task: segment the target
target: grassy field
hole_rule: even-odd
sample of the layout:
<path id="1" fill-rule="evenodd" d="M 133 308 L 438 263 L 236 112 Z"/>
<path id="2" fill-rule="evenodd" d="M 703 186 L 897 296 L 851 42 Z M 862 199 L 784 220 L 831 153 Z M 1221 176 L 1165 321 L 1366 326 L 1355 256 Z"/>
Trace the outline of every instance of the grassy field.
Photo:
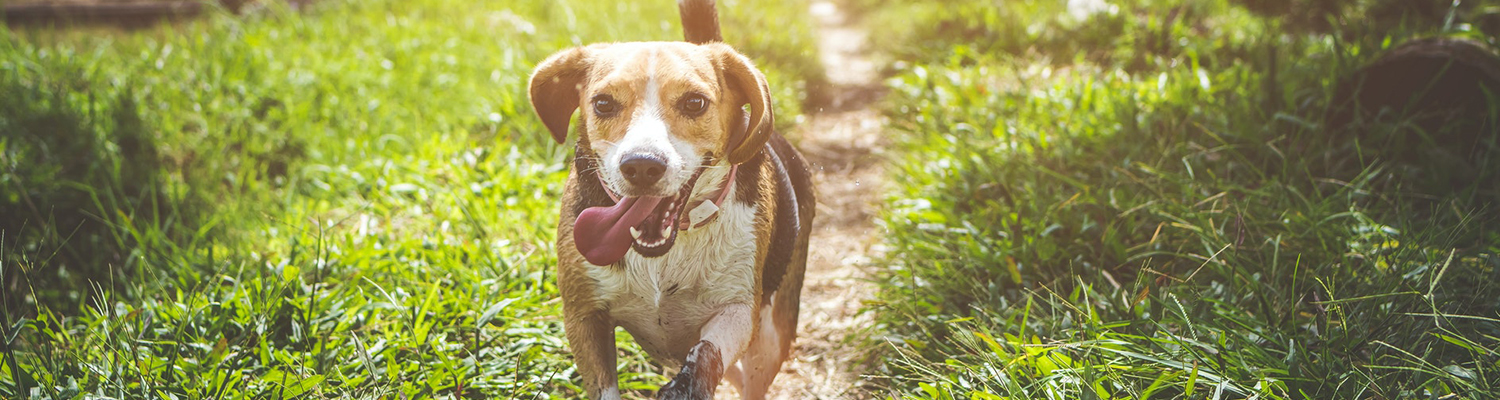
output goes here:
<path id="1" fill-rule="evenodd" d="M 1339 79 L 1407 38 L 1445 34 L 1491 42 L 1499 3 L 1371 0 L 1329 10 L 1334 1 L 1126 0 L 1113 1 L 845 0 L 867 28 L 890 76 L 882 109 L 891 122 L 893 191 L 881 218 L 888 248 L 870 308 L 878 317 L 876 396 L 925 399 L 1338 398 L 1500 399 L 1500 162 L 1494 138 L 1457 145 L 1441 141 L 1449 132 L 1421 132 L 1401 114 L 1337 127 L 1324 122 Z M 272 9 L 246 16 L 223 15 L 143 30 L 0 29 L 0 398 L 575 398 L 580 394 L 566 350 L 551 273 L 556 211 L 570 147 L 552 144 L 529 108 L 524 87 L 533 63 L 564 46 L 612 40 L 678 40 L 674 2 L 381 0 L 329 0 L 303 10 Z M 825 99 L 807 4 L 799 0 L 720 1 L 729 42 L 756 57 L 777 90 L 778 122 L 787 128 Z M 646 398 L 667 378 L 621 333 L 621 377 L 630 398 Z M 1437 138 L 1423 147 L 1487 149 L 1468 159 L 1414 152 L 1404 137 Z"/>
<path id="2" fill-rule="evenodd" d="M 557 207 L 569 147 L 554 145 L 533 115 L 524 88 L 532 65 L 552 52 L 575 44 L 623 40 L 681 40 L 673 2 L 420 0 L 416 1 L 326 1 L 297 12 L 281 8 L 241 17 L 218 14 L 205 19 L 131 32 L 90 29 L 0 30 L 0 267 L 3 271 L 5 360 L 0 369 L 0 398 L 184 398 L 429 397 L 572 398 L 578 395 L 563 337 L 551 271 Z M 779 120 L 794 124 L 810 84 L 822 81 L 810 24 L 799 1 L 723 1 L 727 40 L 755 56 L 778 91 Z M 635 397 L 649 393 L 667 381 L 622 334 L 622 377 Z"/>
<path id="3" fill-rule="evenodd" d="M 881 374 L 895 397 L 931 399 L 1254 398 L 1366 399 L 1500 398 L 1500 164 L 1494 131 L 1478 143 L 1427 142 L 1421 146 L 1489 149 L 1474 159 L 1425 158 L 1392 137 L 1421 137 L 1400 115 L 1341 127 L 1323 123 L 1338 78 L 1408 37 L 1444 35 L 1490 40 L 1479 28 L 1493 4 L 1438 2 L 1436 19 L 1413 13 L 1390 16 L 1392 2 L 1356 2 L 1336 17 L 1259 15 L 1238 3 L 1215 1 L 1123 0 L 1087 13 L 1062 1 L 974 1 L 914 2 L 863 0 L 864 17 L 890 56 L 892 93 L 883 107 L 895 123 L 900 181 L 883 218 L 891 248 L 876 306 L 888 350 Z"/>

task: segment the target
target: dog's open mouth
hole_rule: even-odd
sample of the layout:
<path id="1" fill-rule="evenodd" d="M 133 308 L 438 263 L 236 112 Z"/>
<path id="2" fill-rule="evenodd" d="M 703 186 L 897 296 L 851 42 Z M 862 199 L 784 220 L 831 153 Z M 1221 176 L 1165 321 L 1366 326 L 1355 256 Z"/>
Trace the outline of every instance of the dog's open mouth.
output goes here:
<path id="1" fill-rule="evenodd" d="M 698 179 L 706 168 L 699 168 L 683 186 L 676 195 L 668 197 L 628 197 L 620 199 L 614 206 L 589 208 L 583 211 L 575 222 L 573 234 L 575 243 L 586 260 L 595 265 L 609 265 L 618 261 L 631 247 L 645 257 L 658 257 L 664 255 L 673 245 L 683 220 L 682 213 Z"/>
<path id="2" fill-rule="evenodd" d="M 701 167 L 683 186 L 677 195 L 661 199 L 653 210 L 642 222 L 630 228 L 631 235 L 634 240 L 632 246 L 640 254 L 647 257 L 657 257 L 665 254 L 674 243 L 680 226 L 681 214 L 703 169 Z"/>

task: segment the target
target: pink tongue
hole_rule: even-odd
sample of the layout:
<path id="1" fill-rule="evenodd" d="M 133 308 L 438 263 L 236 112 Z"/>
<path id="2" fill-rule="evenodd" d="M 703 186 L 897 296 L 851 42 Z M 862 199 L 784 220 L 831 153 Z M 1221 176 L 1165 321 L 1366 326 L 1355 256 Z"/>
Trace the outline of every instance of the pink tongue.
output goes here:
<path id="1" fill-rule="evenodd" d="M 634 239 L 630 232 L 630 228 L 638 225 L 649 217 L 663 197 L 631 197 L 621 199 L 616 205 L 608 207 L 594 207 L 584 210 L 576 220 L 573 231 L 575 244 L 586 260 L 592 264 L 601 266 L 610 265 L 620 260 L 630 248 Z"/>

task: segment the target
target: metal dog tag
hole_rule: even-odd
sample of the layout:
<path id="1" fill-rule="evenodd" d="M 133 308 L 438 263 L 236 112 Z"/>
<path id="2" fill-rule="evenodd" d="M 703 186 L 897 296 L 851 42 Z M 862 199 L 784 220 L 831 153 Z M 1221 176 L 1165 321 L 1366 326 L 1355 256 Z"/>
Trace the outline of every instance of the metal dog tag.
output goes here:
<path id="1" fill-rule="evenodd" d="M 701 204 L 689 212 L 690 227 L 695 227 L 715 215 L 720 209 L 711 201 L 703 201 Z"/>

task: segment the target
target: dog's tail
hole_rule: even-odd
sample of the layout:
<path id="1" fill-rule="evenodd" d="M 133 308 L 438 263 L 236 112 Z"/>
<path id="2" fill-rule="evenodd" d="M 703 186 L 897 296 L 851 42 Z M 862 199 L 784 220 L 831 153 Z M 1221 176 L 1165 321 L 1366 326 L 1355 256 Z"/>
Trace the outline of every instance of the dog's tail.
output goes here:
<path id="1" fill-rule="evenodd" d="M 684 34 L 686 41 L 697 44 L 703 44 L 723 41 L 721 34 L 715 0 L 678 0 L 680 14 L 684 29 Z"/>

